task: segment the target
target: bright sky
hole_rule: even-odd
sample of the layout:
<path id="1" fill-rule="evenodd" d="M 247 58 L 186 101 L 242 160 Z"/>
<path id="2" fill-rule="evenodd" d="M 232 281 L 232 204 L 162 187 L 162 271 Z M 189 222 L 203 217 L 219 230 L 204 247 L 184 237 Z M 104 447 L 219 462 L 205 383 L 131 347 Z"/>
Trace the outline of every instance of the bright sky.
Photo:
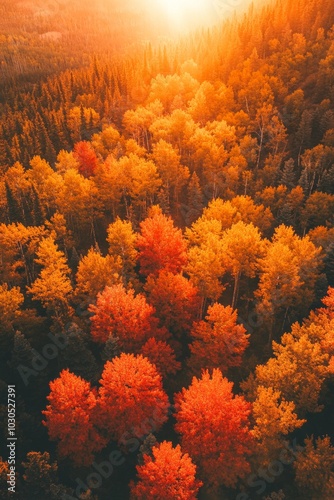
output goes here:
<path id="1" fill-rule="evenodd" d="M 201 23 L 206 24 L 209 20 L 212 14 L 212 6 L 210 0 L 157 0 L 157 2 L 165 13 L 170 24 L 178 30 L 189 26 L 194 23 L 195 24 Z"/>
<path id="2" fill-rule="evenodd" d="M 157 10 L 164 16 L 164 20 L 168 23 L 169 27 L 178 32 L 190 30 L 201 25 L 208 25 L 219 22 L 235 12 L 241 12 L 251 0 L 145 0 L 150 7 L 151 12 Z"/>

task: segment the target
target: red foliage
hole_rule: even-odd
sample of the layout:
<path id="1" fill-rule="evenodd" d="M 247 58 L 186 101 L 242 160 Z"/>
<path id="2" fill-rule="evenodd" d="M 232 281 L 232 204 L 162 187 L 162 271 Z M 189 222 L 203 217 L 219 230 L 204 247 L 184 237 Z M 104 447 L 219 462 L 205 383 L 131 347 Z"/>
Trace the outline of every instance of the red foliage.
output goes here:
<path id="1" fill-rule="evenodd" d="M 243 326 L 237 323 L 237 311 L 232 309 L 230 306 L 225 307 L 217 303 L 208 308 L 208 313 L 206 317 L 206 321 L 200 321 L 194 324 L 191 335 L 195 340 L 190 346 L 191 355 L 189 364 L 196 370 L 200 370 L 203 368 L 220 368 L 224 373 L 230 367 L 241 365 L 243 353 L 249 344 L 248 339 L 249 336 Z"/>
<path id="2" fill-rule="evenodd" d="M 145 219 L 140 225 L 141 232 L 137 238 L 137 244 L 139 251 L 140 272 L 145 276 L 151 274 L 157 274 L 162 268 L 175 274 L 181 271 L 183 267 L 187 262 L 186 243 L 183 238 L 181 230 L 174 227 L 173 220 L 159 212 L 155 212 L 152 216 Z"/>
<path id="3" fill-rule="evenodd" d="M 180 445 L 173 447 L 171 442 L 164 441 L 164 442 L 153 447 L 152 452 L 152 457 L 148 455 L 144 455 L 144 464 L 137 467 L 137 471 L 139 480 L 137 484 L 131 483 L 131 500 L 170 500 L 174 499 L 191 500 L 195 500 L 199 489 L 203 484 L 195 478 L 196 468 L 188 454 L 182 454 Z"/>
<path id="4" fill-rule="evenodd" d="M 97 157 L 95 151 L 92 146 L 90 142 L 86 141 L 80 141 L 74 145 L 73 155 L 79 164 L 79 173 L 85 177 L 88 178 L 94 175 L 97 167 Z"/>
<path id="5" fill-rule="evenodd" d="M 159 430 L 163 423 L 167 421 L 167 416 L 169 405 L 168 398 L 162 387 L 162 379 L 157 370 L 147 359 L 140 355 L 123 354 L 106 363 L 101 377 L 98 403 L 95 414 L 100 426 L 107 431 L 111 438 L 124 443 L 129 437 L 143 437 L 149 433 Z"/>
<path id="6" fill-rule="evenodd" d="M 150 362 L 155 365 L 160 374 L 164 377 L 168 376 L 170 374 L 175 374 L 181 368 L 181 364 L 175 359 L 175 354 L 173 350 L 166 342 L 162 341 L 158 341 L 154 338 L 150 338 L 141 349 L 141 354 L 149 359 Z"/>
<path id="7" fill-rule="evenodd" d="M 50 403 L 43 412 L 46 418 L 43 423 L 48 429 L 50 439 L 55 440 L 59 440 L 58 447 L 59 457 L 70 457 L 77 466 L 87 466 L 91 464 L 94 458 L 93 453 L 102 449 L 107 442 L 102 438 L 92 420 L 92 413 L 97 403 L 95 395 L 88 382 L 66 370 L 62 370 L 59 378 L 50 383 L 51 392 L 47 398 Z"/>
<path id="8" fill-rule="evenodd" d="M 207 480 L 209 484 L 217 487 L 222 484 L 233 487 L 239 477 L 243 477 L 249 472 L 250 468 L 246 457 L 251 453 L 252 441 L 249 426 L 249 415 L 251 411 L 251 404 L 245 401 L 243 397 L 233 395 L 232 390 L 233 384 L 223 377 L 219 369 L 214 369 L 211 379 L 208 371 L 204 372 L 201 379 L 194 377 L 189 389 L 183 388 L 182 392 L 176 395 L 175 399 L 176 405 L 176 429 L 181 435 L 181 446 L 193 459 L 198 466 L 201 476 Z"/>
<path id="9" fill-rule="evenodd" d="M 155 308 L 162 325 L 175 334 L 180 336 L 183 333 L 189 331 L 193 323 L 198 317 L 201 301 L 197 289 L 190 281 L 180 274 L 174 274 L 164 270 L 156 277 L 149 277 L 147 281 L 146 288 L 149 293 L 149 301 Z"/>
<path id="10" fill-rule="evenodd" d="M 89 310 L 95 314 L 91 319 L 91 332 L 93 339 L 97 342 L 105 342 L 109 336 L 114 336 L 119 338 L 119 343 L 122 350 L 128 352 L 136 351 L 151 337 L 155 336 L 160 339 L 164 339 L 168 336 L 166 329 L 158 329 L 158 319 L 154 317 L 154 310 L 153 306 L 149 305 L 143 295 L 139 294 L 135 297 L 133 289 L 127 291 L 122 284 L 106 287 L 102 293 L 98 294 L 96 305 L 90 305 Z"/>

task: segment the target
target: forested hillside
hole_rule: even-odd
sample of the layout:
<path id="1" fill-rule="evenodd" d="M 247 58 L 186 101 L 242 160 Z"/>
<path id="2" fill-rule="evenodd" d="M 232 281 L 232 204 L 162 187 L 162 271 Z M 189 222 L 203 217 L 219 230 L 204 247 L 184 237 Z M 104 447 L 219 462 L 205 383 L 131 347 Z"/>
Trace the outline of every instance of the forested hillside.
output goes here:
<path id="1" fill-rule="evenodd" d="M 1 405 L 3 437 L 0 450 L 1 499 L 103 499 L 331 500 L 334 496 L 334 419 L 334 11 L 329 0 L 279 0 L 208 29 L 199 29 L 179 39 L 160 38 L 159 26 L 137 15 L 132 2 L 24 2 L 3 2 L 1 9 L 9 14 L 1 28 L 0 153 L 0 387 L 4 402 L 8 385 L 16 385 L 16 492 L 8 492 L 7 406 Z M 106 23 L 107 13 L 118 12 L 112 24 Z M 18 8 L 27 14 L 17 19 Z"/>

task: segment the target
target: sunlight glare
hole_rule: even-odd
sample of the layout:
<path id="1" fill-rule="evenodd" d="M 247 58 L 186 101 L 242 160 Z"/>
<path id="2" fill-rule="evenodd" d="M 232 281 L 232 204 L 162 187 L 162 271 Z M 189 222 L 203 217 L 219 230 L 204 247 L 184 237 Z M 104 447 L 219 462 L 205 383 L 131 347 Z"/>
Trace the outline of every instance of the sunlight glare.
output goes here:
<path id="1" fill-rule="evenodd" d="M 209 22 L 212 15 L 212 5 L 210 6 L 210 0 L 157 0 L 157 2 L 166 15 L 167 19 L 172 26 L 173 27 L 178 30 L 183 29 L 190 28 L 196 25 L 202 24 L 206 24 Z"/>

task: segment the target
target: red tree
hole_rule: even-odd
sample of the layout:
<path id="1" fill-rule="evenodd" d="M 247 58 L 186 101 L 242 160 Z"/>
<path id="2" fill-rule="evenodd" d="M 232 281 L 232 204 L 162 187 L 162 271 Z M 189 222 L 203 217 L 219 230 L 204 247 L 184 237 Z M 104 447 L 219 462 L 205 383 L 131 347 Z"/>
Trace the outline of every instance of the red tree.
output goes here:
<path id="1" fill-rule="evenodd" d="M 55 440 L 59 440 L 58 445 L 58 452 L 60 457 L 70 457 L 77 466 L 87 466 L 91 464 L 93 460 L 93 453 L 100 450 L 105 446 L 106 442 L 102 437 L 93 422 L 92 413 L 97 403 L 95 395 L 88 382 L 66 370 L 62 370 L 59 378 L 50 383 L 51 392 L 47 398 L 50 403 L 43 412 L 46 418 L 43 423 L 48 429 L 50 439 Z"/>
<path id="2" fill-rule="evenodd" d="M 142 348 L 140 353 L 148 359 L 151 363 L 155 365 L 160 374 L 164 377 L 168 376 L 170 374 L 175 374 L 181 367 L 181 363 L 176 361 L 175 354 L 173 350 L 166 342 L 162 341 L 158 341 L 154 338 L 150 338 L 145 344 Z"/>
<path id="3" fill-rule="evenodd" d="M 183 238 L 181 230 L 174 227 L 172 219 L 164 215 L 158 210 L 152 211 L 151 215 L 140 224 L 141 231 L 137 238 L 137 246 L 139 250 L 139 260 L 141 268 L 141 273 L 146 276 L 152 273 L 157 274 L 162 268 L 175 274 L 181 271 L 183 267 L 187 262 L 186 243 Z"/>
<path id="4" fill-rule="evenodd" d="M 182 392 L 176 395 L 175 399 L 176 405 L 176 429 L 181 435 L 181 446 L 193 459 L 198 466 L 201 476 L 207 480 L 209 485 L 216 487 L 222 484 L 233 487 L 239 477 L 243 477 L 249 472 L 250 468 L 246 457 L 251 453 L 252 441 L 249 426 L 249 415 L 251 411 L 251 404 L 245 401 L 243 397 L 233 395 L 232 390 L 233 384 L 226 379 L 218 369 L 214 369 L 211 379 L 208 371 L 204 372 L 201 379 L 194 377 L 189 389 L 183 388 Z"/>
<path id="5" fill-rule="evenodd" d="M 154 317 L 154 308 L 146 302 L 145 298 L 142 294 L 135 295 L 132 289 L 127 291 L 122 284 L 106 287 L 103 292 L 97 295 L 97 301 L 96 305 L 90 305 L 89 310 L 95 314 L 91 319 L 91 332 L 93 339 L 97 342 L 105 342 L 111 336 L 118 337 L 121 349 L 125 351 L 136 351 L 151 337 L 156 336 L 160 339 L 164 339 L 167 335 L 167 331 L 163 329 L 158 329 L 158 319 Z"/>
<path id="6" fill-rule="evenodd" d="M 87 178 L 94 175 L 97 167 L 97 157 L 95 151 L 89 141 L 81 141 L 76 143 L 73 151 L 73 155 L 79 164 L 79 173 Z"/>
<path id="7" fill-rule="evenodd" d="M 146 289 L 149 294 L 149 302 L 155 307 L 156 313 L 162 325 L 175 334 L 179 336 L 183 333 L 189 331 L 194 321 L 198 318 L 200 309 L 201 301 L 197 289 L 190 281 L 180 274 L 174 274 L 164 270 L 156 277 L 152 276 L 147 279 Z"/>
<path id="8" fill-rule="evenodd" d="M 197 372 L 204 368 L 219 368 L 225 373 L 229 367 L 241 366 L 243 354 L 249 343 L 245 328 L 241 325 L 237 323 L 237 311 L 232 309 L 230 306 L 225 307 L 217 303 L 208 308 L 208 313 L 206 317 L 206 321 L 200 321 L 194 324 L 191 335 L 195 340 L 190 346 L 191 355 L 189 363 Z"/>
<path id="9" fill-rule="evenodd" d="M 203 484 L 195 478 L 196 468 L 188 454 L 182 454 L 181 448 L 178 444 L 174 449 L 171 442 L 164 441 L 163 443 L 154 446 L 152 450 L 152 456 L 144 455 L 144 464 L 136 467 L 139 480 L 137 484 L 131 483 L 131 499 L 134 500 L 171 500 L 175 499 L 190 500 L 195 500 L 199 489 Z"/>
<path id="10" fill-rule="evenodd" d="M 95 413 L 96 418 L 102 428 L 107 431 L 111 438 L 120 442 L 125 442 L 128 437 L 142 437 L 147 434 L 159 430 L 163 423 L 167 421 L 167 416 L 169 405 L 168 398 L 162 387 L 162 379 L 157 370 L 148 360 L 141 355 L 123 354 L 106 363 L 100 381 L 99 398 Z"/>

